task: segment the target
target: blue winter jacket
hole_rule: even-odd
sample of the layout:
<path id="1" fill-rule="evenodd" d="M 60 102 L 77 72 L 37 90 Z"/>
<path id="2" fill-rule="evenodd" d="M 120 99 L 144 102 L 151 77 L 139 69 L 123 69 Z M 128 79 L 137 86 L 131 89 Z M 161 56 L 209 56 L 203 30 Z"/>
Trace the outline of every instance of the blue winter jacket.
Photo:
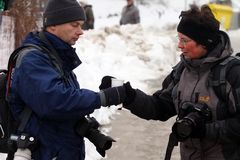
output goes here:
<path id="1" fill-rule="evenodd" d="M 24 106 L 30 107 L 33 112 L 30 119 L 27 124 L 25 131 L 36 138 L 39 142 L 39 148 L 31 154 L 34 160 L 49 160 L 55 157 L 62 160 L 83 160 L 85 157 L 85 153 L 83 137 L 78 136 L 75 132 L 74 128 L 77 122 L 84 116 L 93 112 L 95 109 L 100 108 L 100 97 L 96 92 L 89 90 L 80 88 L 75 75 L 72 71 L 81 64 L 81 62 L 76 54 L 75 49 L 52 34 L 45 32 L 46 36 L 56 50 L 63 62 L 63 68 L 67 78 L 67 82 L 65 82 L 56 68 L 51 62 L 47 54 L 35 49 L 28 52 L 21 60 L 19 65 L 15 68 L 12 80 L 12 94 L 10 100 L 10 102 L 13 115 L 17 120 Z M 30 33 L 26 38 L 23 45 L 30 43 L 49 48 L 49 46 L 40 40 L 37 33 Z"/>

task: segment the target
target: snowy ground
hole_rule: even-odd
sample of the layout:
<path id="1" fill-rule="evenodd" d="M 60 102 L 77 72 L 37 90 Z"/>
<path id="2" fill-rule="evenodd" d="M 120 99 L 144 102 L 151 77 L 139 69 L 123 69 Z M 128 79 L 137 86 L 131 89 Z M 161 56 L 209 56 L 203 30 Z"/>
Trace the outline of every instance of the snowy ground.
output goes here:
<path id="1" fill-rule="evenodd" d="M 97 91 L 102 77 L 105 75 L 111 75 L 126 81 L 130 81 L 134 88 L 139 88 L 147 93 L 152 93 L 157 89 L 161 87 L 161 81 L 171 68 L 178 60 L 179 53 L 177 49 L 176 28 L 179 12 L 187 7 L 186 2 L 191 2 L 190 0 L 164 1 L 161 3 L 156 3 L 157 0 L 146 1 L 146 5 L 138 5 L 141 15 L 141 24 L 137 25 L 118 26 L 122 7 L 126 4 L 126 0 L 88 0 L 89 3 L 93 4 L 96 21 L 96 29 L 87 31 L 79 40 L 75 46 L 78 54 L 83 63 L 75 71 L 81 87 L 91 89 Z M 111 122 L 117 117 L 121 116 L 121 111 L 116 110 L 119 108 L 114 106 L 109 108 L 102 108 L 92 113 L 103 126 L 103 132 L 109 135 L 116 134 L 112 128 Z M 12 40 L 5 34 L 6 30 L 0 27 L 0 66 L 1 68 L 6 66 L 7 55 L 3 54 L 11 52 Z M 87 155 L 86 160 L 98 160 L 102 157 L 95 151 L 95 147 L 91 143 L 87 142 Z M 235 51 L 240 51 L 240 46 L 238 46 L 240 30 L 229 31 Z M 133 131 L 140 129 L 135 124 L 136 119 L 127 117 L 130 119 L 125 123 L 132 123 L 135 128 Z M 148 131 L 143 132 L 149 132 L 149 139 L 154 140 L 157 135 Z M 167 135 L 169 129 L 162 129 L 160 134 Z M 121 131 L 121 127 L 114 125 L 115 131 Z M 201 4 L 207 0 L 201 0 L 196 3 Z M 151 159 L 150 155 L 144 155 L 146 159 Z M 136 122 L 144 125 L 143 121 L 139 120 L 141 122 Z M 134 136 L 134 132 L 129 135 L 129 137 Z M 138 132 L 139 136 L 141 137 L 142 132 Z M 127 147 L 126 143 L 119 143 L 126 146 Z M 109 156 L 113 157 L 113 152 Z M 123 116 L 127 114 L 122 112 Z M 162 146 L 166 145 L 163 142 Z M 145 153 L 149 153 L 147 150 Z"/>

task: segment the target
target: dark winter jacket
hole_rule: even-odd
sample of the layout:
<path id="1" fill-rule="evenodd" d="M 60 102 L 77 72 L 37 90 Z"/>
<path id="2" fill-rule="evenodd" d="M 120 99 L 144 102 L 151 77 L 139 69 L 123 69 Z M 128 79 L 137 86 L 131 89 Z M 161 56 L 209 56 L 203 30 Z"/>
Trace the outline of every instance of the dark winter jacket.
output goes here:
<path id="1" fill-rule="evenodd" d="M 78 136 L 75 132 L 74 128 L 77 122 L 84 116 L 93 112 L 95 109 L 100 108 L 100 99 L 97 93 L 86 89 L 81 89 L 75 75 L 72 71 L 82 63 L 75 52 L 75 49 L 55 36 L 45 31 L 47 37 L 59 55 L 63 62 L 63 68 L 67 79 L 66 83 L 57 69 L 51 62 L 47 54 L 35 49 L 24 55 L 15 69 L 12 81 L 12 96 L 10 99 L 11 108 L 14 116 L 17 120 L 24 106 L 31 108 L 33 112 L 25 130 L 29 134 L 35 137 L 39 142 L 39 147 L 32 153 L 34 160 L 49 160 L 56 156 L 57 159 L 76 160 L 84 160 L 85 154 L 85 150 L 83 137 Z M 41 41 L 36 34 L 30 33 L 26 38 L 23 45 L 30 43 L 49 48 L 49 45 Z"/>
<path id="2" fill-rule="evenodd" d="M 135 24 L 140 23 L 140 19 L 139 10 L 135 5 L 131 5 L 129 6 L 125 6 L 122 10 L 120 22 L 120 25 L 131 24 Z"/>
<path id="3" fill-rule="evenodd" d="M 90 29 L 94 29 L 94 16 L 93 12 L 92 5 L 87 5 L 83 6 L 83 7 L 85 11 L 86 17 L 86 21 L 84 22 L 83 29 L 86 30 Z"/>
<path id="4" fill-rule="evenodd" d="M 137 90 L 136 98 L 132 104 L 126 107 L 133 113 L 144 119 L 151 119 L 164 121 L 179 113 L 179 109 L 184 102 L 201 103 L 207 104 L 211 110 L 212 114 L 212 119 L 206 125 L 206 134 L 204 138 L 190 138 L 180 144 L 181 158 L 183 160 L 233 160 L 240 159 L 240 108 L 239 104 L 240 86 L 240 66 L 238 65 L 229 70 L 226 78 L 228 83 L 226 88 L 229 101 L 227 105 L 223 105 L 211 86 L 209 88 L 208 79 L 211 67 L 217 64 L 224 59 L 230 56 L 232 53 L 230 42 L 228 36 L 223 32 L 221 32 L 221 40 L 219 43 L 207 56 L 200 59 L 192 60 L 187 60 L 182 57 L 181 61 L 185 64 L 185 68 L 182 73 L 179 82 L 175 85 L 164 82 L 164 85 L 169 84 L 163 87 L 165 88 L 157 92 L 152 96 L 147 95 L 141 91 Z"/>

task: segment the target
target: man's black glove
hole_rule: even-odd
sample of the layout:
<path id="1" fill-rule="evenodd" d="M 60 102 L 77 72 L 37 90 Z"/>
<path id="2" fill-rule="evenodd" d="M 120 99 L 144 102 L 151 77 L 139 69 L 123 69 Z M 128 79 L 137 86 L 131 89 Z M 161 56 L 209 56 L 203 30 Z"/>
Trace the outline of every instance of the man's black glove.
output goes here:
<path id="1" fill-rule="evenodd" d="M 124 82 L 123 86 L 115 87 L 104 89 L 102 89 L 99 93 L 101 101 L 101 105 L 104 106 L 117 105 L 123 103 L 124 105 L 128 105 L 128 104 L 132 103 L 135 98 L 136 93 L 134 89 L 131 86 L 129 82 L 125 83 Z"/>
<path id="2" fill-rule="evenodd" d="M 106 89 L 111 87 L 112 85 L 111 79 L 116 77 L 108 76 L 104 76 L 101 81 L 101 83 L 99 87 L 100 90 Z"/>
<path id="3" fill-rule="evenodd" d="M 115 87 L 104 89 L 99 92 L 101 102 L 101 106 L 106 106 L 117 105 L 123 103 L 126 97 L 125 88 L 124 86 L 118 86 L 120 87 Z"/>
<path id="4" fill-rule="evenodd" d="M 181 105 L 184 107 L 181 107 L 179 113 L 181 113 L 181 109 L 184 109 L 185 115 L 175 122 L 172 128 L 172 131 L 176 136 L 179 141 L 183 141 L 190 137 L 193 138 L 202 138 L 205 136 L 206 130 L 206 122 L 211 120 L 211 112 L 209 108 L 206 104 L 196 104 L 192 103 L 192 105 L 188 105 L 191 103 L 187 103 L 187 105 Z M 187 110 L 187 114 L 186 112 Z"/>

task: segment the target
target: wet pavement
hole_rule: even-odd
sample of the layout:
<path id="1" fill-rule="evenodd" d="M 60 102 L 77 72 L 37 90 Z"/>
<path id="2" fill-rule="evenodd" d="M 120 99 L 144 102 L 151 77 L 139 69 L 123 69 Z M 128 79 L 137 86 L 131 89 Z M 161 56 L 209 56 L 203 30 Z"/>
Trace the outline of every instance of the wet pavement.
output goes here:
<path id="1" fill-rule="evenodd" d="M 113 145 L 111 149 L 107 151 L 107 160 L 163 160 L 165 155 L 165 151 L 167 146 L 168 138 L 170 131 L 170 129 L 174 121 L 174 117 L 166 122 L 147 120 L 142 119 L 132 114 L 128 110 L 124 109 L 117 112 L 120 114 L 115 115 L 115 118 L 112 122 L 112 130 L 109 134 L 118 142 L 113 143 Z M 179 149 L 175 148 L 172 156 L 172 160 L 179 160 Z"/>

